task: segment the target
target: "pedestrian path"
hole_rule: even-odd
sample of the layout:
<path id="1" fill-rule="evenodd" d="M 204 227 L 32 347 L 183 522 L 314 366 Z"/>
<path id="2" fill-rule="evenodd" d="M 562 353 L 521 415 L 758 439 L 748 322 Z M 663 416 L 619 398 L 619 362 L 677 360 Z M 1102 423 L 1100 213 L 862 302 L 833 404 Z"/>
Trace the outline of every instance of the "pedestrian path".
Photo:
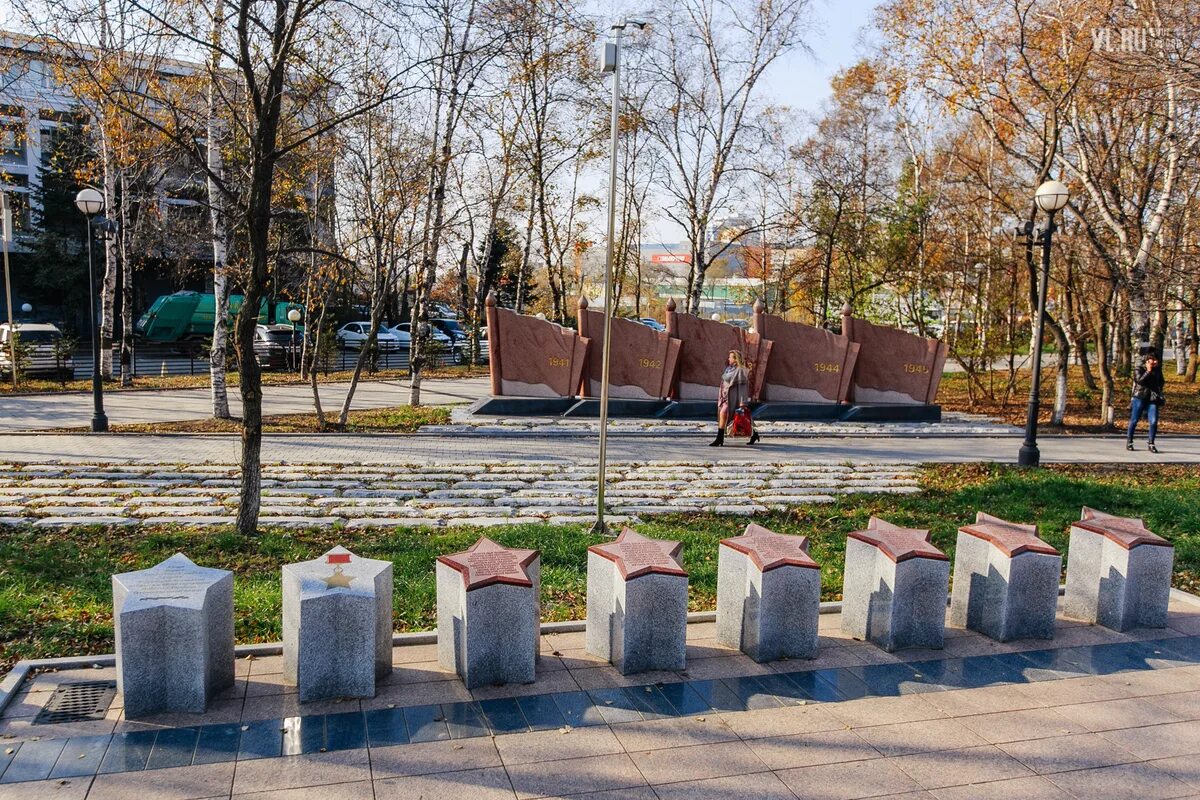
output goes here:
<path id="1" fill-rule="evenodd" d="M 583 651 L 583 632 L 545 633 L 536 683 L 468 690 L 437 664 L 434 644 L 397 646 L 393 672 L 372 699 L 298 703 L 277 656 L 238 659 L 236 685 L 205 714 L 124 719 L 119 695 L 98 719 L 38 726 L 33 719 L 55 690 L 78 681 L 112 681 L 112 667 L 46 672 L 31 678 L 0 720 L 0 797 L 155 798 L 482 798 L 586 797 L 605 798 L 826 798 L 1189 797 L 1200 792 L 1200 609 L 1188 602 L 1173 602 L 1168 628 L 1123 634 L 1059 619 L 1054 639 L 997 643 L 971 632 L 949 628 L 945 650 L 887 653 L 841 634 L 837 613 L 821 615 L 821 652 L 816 660 L 757 663 L 716 643 L 714 622 L 689 624 L 687 670 L 624 676 Z"/>
<path id="2" fill-rule="evenodd" d="M 437 465 L 266 465 L 263 471 L 261 525 L 287 527 L 433 527 L 463 525 L 484 527 L 528 523 L 591 524 L 596 511 L 596 469 L 533 460 L 517 462 L 478 462 Z M 229 525 L 235 521 L 240 479 L 237 466 L 114 465 L 0 464 L 0 524 L 57 527 L 88 525 Z M 910 493 L 919 491 L 916 467 L 911 464 L 827 464 L 798 462 L 730 465 L 710 462 L 638 462 L 614 464 L 608 472 L 606 495 L 611 522 L 628 522 L 647 516 L 704 512 L 743 517 L 804 503 L 826 503 L 847 492 Z"/>

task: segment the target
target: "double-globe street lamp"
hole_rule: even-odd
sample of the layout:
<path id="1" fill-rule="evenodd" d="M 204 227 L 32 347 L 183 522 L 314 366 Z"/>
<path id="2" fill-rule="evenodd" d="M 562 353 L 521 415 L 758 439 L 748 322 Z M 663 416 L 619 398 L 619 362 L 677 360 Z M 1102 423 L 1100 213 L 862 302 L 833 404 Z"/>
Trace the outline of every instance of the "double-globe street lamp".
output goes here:
<path id="1" fill-rule="evenodd" d="M 75 205 L 85 217 L 88 261 L 90 324 L 92 355 L 92 388 L 94 407 L 91 428 L 92 432 L 107 432 L 108 422 L 103 405 L 103 388 L 100 367 L 100 342 L 97 309 L 98 298 L 95 287 L 95 274 L 92 251 L 93 225 L 100 225 L 110 229 L 111 223 L 103 217 L 97 217 L 104 208 L 104 199 L 100 192 L 92 188 L 85 188 L 76 194 Z"/>
<path id="2" fill-rule="evenodd" d="M 1036 232 L 1035 243 L 1040 243 L 1042 247 L 1041 268 L 1037 299 L 1037 310 L 1034 333 L 1032 341 L 1033 351 L 1032 373 L 1024 441 L 1018 455 L 1018 465 L 1025 467 L 1038 466 L 1040 462 L 1040 452 L 1037 445 L 1037 431 L 1040 401 L 1041 367 L 1043 340 L 1052 237 L 1056 228 L 1054 221 L 1056 213 L 1065 207 L 1069 199 L 1069 189 L 1060 181 L 1050 180 L 1040 185 L 1035 192 L 1035 203 L 1048 217 L 1044 227 Z"/>

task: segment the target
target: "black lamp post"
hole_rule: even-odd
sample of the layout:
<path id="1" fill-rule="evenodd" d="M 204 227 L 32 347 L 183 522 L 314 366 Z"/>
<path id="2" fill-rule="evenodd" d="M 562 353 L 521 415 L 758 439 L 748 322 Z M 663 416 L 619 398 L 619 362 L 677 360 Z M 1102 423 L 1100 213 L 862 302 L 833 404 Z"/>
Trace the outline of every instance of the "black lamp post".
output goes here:
<path id="1" fill-rule="evenodd" d="M 1040 453 L 1037 443 L 1037 431 L 1040 401 L 1041 367 L 1046 301 L 1050 264 L 1050 256 L 1053 233 L 1056 229 L 1054 222 L 1055 214 L 1067 204 L 1069 197 L 1068 187 L 1058 181 L 1050 180 L 1039 186 L 1035 193 L 1035 203 L 1047 216 L 1046 226 L 1038 231 L 1035 243 L 1040 243 L 1042 247 L 1041 269 L 1037 300 L 1037 310 L 1033 340 L 1033 358 L 1030 395 L 1028 402 L 1025 438 L 1018 455 L 1018 464 L 1023 467 L 1039 466 Z"/>
<path id="2" fill-rule="evenodd" d="M 96 221 L 108 222 L 102 218 L 94 219 L 104 209 L 104 199 L 100 192 L 91 188 L 85 188 L 78 193 L 75 200 L 76 207 L 85 215 L 88 259 L 90 321 L 92 352 L 92 388 L 94 407 L 91 428 L 93 432 L 106 432 L 108 428 L 108 420 L 103 408 L 103 388 L 100 370 L 100 342 L 97 309 L 98 298 L 95 287 L 95 274 L 92 251 L 92 226 Z"/>

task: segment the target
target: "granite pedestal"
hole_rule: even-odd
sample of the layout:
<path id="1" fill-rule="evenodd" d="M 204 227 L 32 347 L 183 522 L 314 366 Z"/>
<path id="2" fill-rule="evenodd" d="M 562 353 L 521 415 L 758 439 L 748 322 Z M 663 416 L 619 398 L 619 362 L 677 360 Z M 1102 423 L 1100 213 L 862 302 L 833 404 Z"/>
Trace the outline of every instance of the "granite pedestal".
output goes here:
<path id="1" fill-rule="evenodd" d="M 1066 616 L 1121 631 L 1139 627 L 1166 627 L 1172 574 L 1174 549 L 1170 542 L 1148 530 L 1141 519 L 1112 516 L 1084 507 L 1081 521 L 1073 525 L 1070 532 L 1064 612 Z"/>
<path id="2" fill-rule="evenodd" d="M 688 577 L 680 562 L 681 542 L 648 539 L 625 527 L 615 542 L 590 547 L 588 553 L 586 645 L 588 653 L 609 661 L 623 674 L 652 670 L 680 670 L 685 668 Z"/>
<path id="3" fill-rule="evenodd" d="M 980 512 L 975 524 L 960 528 L 957 539 L 950 621 L 952 625 L 976 631 L 1000 642 L 1024 638 L 1053 638 L 1062 558 L 1056 549 L 1038 537 L 1035 526 L 1007 522 Z"/>
<path id="4" fill-rule="evenodd" d="M 540 642 L 540 559 L 538 551 L 506 548 L 483 536 L 465 552 L 442 556 L 437 559 L 438 656 L 441 664 L 459 675 L 468 689 L 488 685 L 530 683 L 534 681 Z"/>
<path id="5" fill-rule="evenodd" d="M 283 597 L 283 669 L 285 680 L 297 686 L 299 701 L 304 702 L 329 698 L 375 696 L 376 679 L 391 673 L 393 570 L 391 562 L 358 557 L 339 545 L 315 560 L 286 565 L 282 569 Z"/>
<path id="6" fill-rule="evenodd" d="M 758 663 L 784 658 L 814 658 L 817 653 L 821 579 L 819 566 L 807 553 L 807 537 L 776 534 L 756 524 L 749 524 L 742 536 L 722 540 L 718 554 L 717 640 L 723 644 L 740 649 Z"/>
<path id="7" fill-rule="evenodd" d="M 134 718 L 155 713 L 203 713 L 213 696 L 234 684 L 233 576 L 230 571 L 199 567 L 179 553 L 151 568 L 112 576 L 118 690 L 124 695 L 125 717 Z"/>
<path id="8" fill-rule="evenodd" d="M 931 544 L 928 530 L 906 529 L 872 517 L 867 530 L 850 533 L 846 545 L 842 609 L 842 630 L 855 638 L 869 641 L 890 652 L 909 647 L 939 648 L 943 646 L 946 602 L 949 576 L 949 561 L 946 555 Z"/>

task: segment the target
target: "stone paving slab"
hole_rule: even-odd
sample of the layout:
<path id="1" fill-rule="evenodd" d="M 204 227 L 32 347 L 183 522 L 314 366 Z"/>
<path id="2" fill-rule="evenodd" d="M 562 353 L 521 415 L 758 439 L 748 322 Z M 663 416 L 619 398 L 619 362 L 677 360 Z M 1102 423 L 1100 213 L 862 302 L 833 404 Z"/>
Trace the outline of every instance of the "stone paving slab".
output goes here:
<path id="1" fill-rule="evenodd" d="M 570 474 L 551 462 L 445 464 L 434 474 L 419 465 L 396 465 L 386 471 L 328 465 L 266 465 L 262 500 L 261 524 L 285 527 L 388 527 L 417 527 L 455 524 L 485 526 L 553 521 L 557 524 L 580 524 L 595 514 L 595 474 L 586 468 Z M 700 512 L 743 517 L 809 502 L 832 502 L 835 496 L 851 492 L 898 493 L 919 491 L 917 466 L 908 463 L 831 468 L 822 465 L 785 462 L 737 466 L 707 461 L 670 463 L 636 462 L 609 465 L 606 495 L 609 510 L 623 518 Z M 138 483 L 114 477 L 135 474 L 169 474 L 168 465 L 146 464 L 122 472 L 100 465 L 72 465 L 70 471 L 47 479 L 45 465 L 10 466 L 0 472 L 0 525 L 25 524 L 29 519 L 42 528 L 89 524 L 218 526 L 231 524 L 237 508 L 237 466 L 217 465 L 180 475 L 178 480 Z"/>
<path id="2" fill-rule="evenodd" d="M 822 615 L 821 654 L 815 661 L 778 661 L 764 669 L 715 641 L 715 623 L 689 624 L 687 671 L 625 677 L 583 652 L 583 632 L 544 633 L 537 683 L 468 691 L 434 662 L 434 644 L 394 648 L 394 672 L 372 700 L 297 704 L 293 689 L 280 682 L 280 656 L 238 659 L 238 685 L 206 715 L 169 715 L 126 723 L 119 696 L 104 721 L 34 727 L 29 721 L 56 685 L 76 680 L 111 677 L 111 667 L 37 674 L 0 719 L 0 798 L 70 797 L 91 798 L 235 797 L 243 791 L 267 799 L 560 797 L 594 791 L 593 798 L 850 798 L 889 796 L 952 798 L 1161 798 L 1200 796 L 1200 637 L 1193 636 L 1200 606 L 1174 601 L 1167 629 L 1120 634 L 1060 619 L 1056 641 L 997 643 L 963 630 L 947 641 L 975 642 L 976 655 L 903 662 L 839 633 L 837 614 Z M 1039 667 L 1052 659 L 1073 669 L 1053 676 Z M 1074 645 L 1076 630 L 1091 631 L 1090 645 Z M 845 665 L 829 666 L 834 653 Z"/>

